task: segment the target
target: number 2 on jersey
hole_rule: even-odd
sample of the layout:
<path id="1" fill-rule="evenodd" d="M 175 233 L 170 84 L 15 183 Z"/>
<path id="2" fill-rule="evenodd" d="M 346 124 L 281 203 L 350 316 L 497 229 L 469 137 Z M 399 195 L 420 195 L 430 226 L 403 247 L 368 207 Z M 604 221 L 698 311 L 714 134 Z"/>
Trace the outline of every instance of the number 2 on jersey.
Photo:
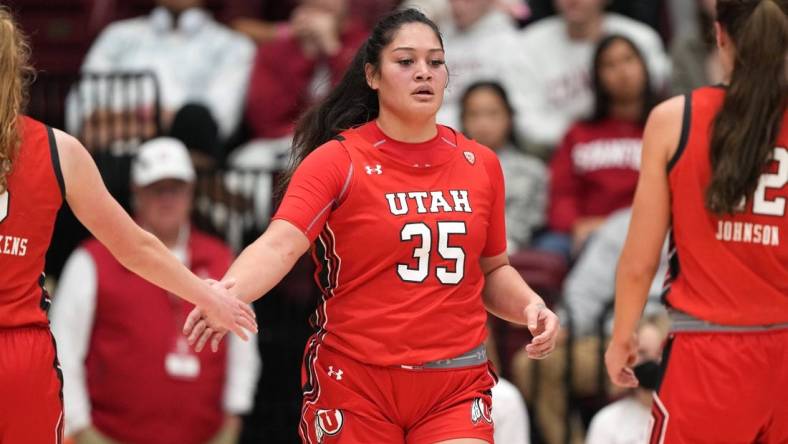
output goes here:
<path id="1" fill-rule="evenodd" d="M 438 253 L 442 259 L 455 261 L 454 271 L 450 271 L 448 267 L 438 266 L 435 270 L 438 280 L 443 284 L 454 285 L 460 283 L 464 276 L 465 252 L 461 247 L 449 245 L 449 235 L 463 235 L 467 233 L 465 222 L 447 221 L 437 222 L 438 246 Z M 426 223 L 420 222 L 405 224 L 400 233 L 400 240 L 409 241 L 416 237 L 420 238 L 420 245 L 413 250 L 413 256 L 417 261 L 416 268 L 411 268 L 406 264 L 397 264 L 397 272 L 402 281 L 421 283 L 430 275 L 430 260 L 432 244 L 432 231 Z"/>
<path id="2" fill-rule="evenodd" d="M 786 201 L 786 197 L 780 197 L 770 200 L 766 200 L 766 188 L 779 189 L 788 184 L 788 149 L 781 147 L 776 147 L 774 150 L 773 160 L 778 164 L 777 173 L 765 173 L 760 176 L 754 196 L 753 207 L 753 213 L 757 215 L 776 216 L 785 216 Z"/>

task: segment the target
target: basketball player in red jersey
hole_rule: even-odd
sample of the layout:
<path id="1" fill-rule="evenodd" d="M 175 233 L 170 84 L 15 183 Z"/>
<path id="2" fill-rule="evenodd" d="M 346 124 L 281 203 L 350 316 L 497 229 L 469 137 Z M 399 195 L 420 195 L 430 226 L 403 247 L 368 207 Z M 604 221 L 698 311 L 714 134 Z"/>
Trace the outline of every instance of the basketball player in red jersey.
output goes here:
<path id="1" fill-rule="evenodd" d="M 25 79 L 30 69 L 27 64 L 27 46 L 7 10 L 0 8 L 0 444 L 59 444 L 63 438 L 62 380 L 47 316 L 50 301 L 44 286 L 44 257 L 50 241 L 57 211 L 65 199 L 80 220 L 127 268 L 210 312 L 211 322 L 218 327 L 225 326 L 245 338 L 242 327 L 255 331 L 254 315 L 248 305 L 232 297 L 221 287 L 211 287 L 192 274 L 153 236 L 138 227 L 108 193 L 90 156 L 76 139 L 20 114 L 25 93 Z"/>
<path id="2" fill-rule="evenodd" d="M 672 332 L 665 346 L 661 383 L 654 398 L 651 443 L 787 443 L 788 435 L 788 307 L 788 121 L 785 111 L 788 88 L 785 57 L 788 50 L 788 0 L 717 0 L 717 43 L 727 78 L 727 86 L 701 88 L 684 97 L 673 98 L 654 109 L 645 130 L 641 172 L 629 234 L 618 266 L 614 332 L 606 356 L 607 371 L 615 384 L 632 387 L 639 383 L 631 368 L 636 356 L 633 335 L 666 233 L 670 227 L 671 269 L 664 296 L 672 317 Z"/>
<path id="3" fill-rule="evenodd" d="M 318 331 L 307 344 L 302 372 L 304 397 L 300 434 L 304 443 L 491 443 L 494 437 L 489 398 L 495 377 L 490 373 L 484 348 L 486 311 L 529 327 L 535 338 L 526 348 L 532 358 L 542 358 L 554 348 L 558 320 L 508 263 L 504 222 L 504 192 L 501 168 L 493 151 L 434 121 L 449 77 L 438 27 L 416 10 L 405 10 L 383 18 L 359 51 L 344 78 L 327 98 L 304 116 L 295 133 L 296 167 L 282 204 L 266 232 L 240 255 L 225 277 L 236 282 L 233 290 L 249 302 L 270 290 L 310 246 L 317 265 L 316 281 L 323 291 L 323 300 L 313 320 Z M 191 314 L 184 329 L 199 348 L 222 337 L 204 326 L 197 310 Z"/>

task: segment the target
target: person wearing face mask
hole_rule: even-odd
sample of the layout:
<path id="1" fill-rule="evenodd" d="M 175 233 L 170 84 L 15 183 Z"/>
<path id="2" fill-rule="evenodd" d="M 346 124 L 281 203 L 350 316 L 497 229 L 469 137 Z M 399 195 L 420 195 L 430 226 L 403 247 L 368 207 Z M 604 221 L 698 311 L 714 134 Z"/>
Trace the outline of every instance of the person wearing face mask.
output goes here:
<path id="1" fill-rule="evenodd" d="M 648 427 L 652 402 L 653 392 L 658 387 L 662 346 L 667 335 L 667 319 L 663 316 L 654 316 L 644 319 L 638 331 L 638 358 L 633 370 L 639 382 L 639 387 L 630 390 L 627 396 L 607 406 L 598 412 L 591 421 L 585 441 L 586 444 L 637 444 L 646 442 L 648 437 Z"/>
<path id="2" fill-rule="evenodd" d="M 612 213 L 588 241 L 564 282 L 559 316 L 563 327 L 555 352 L 545 359 L 537 362 L 530 360 L 521 351 L 515 355 L 512 362 L 513 381 L 518 385 L 536 412 L 536 422 L 546 443 L 555 444 L 564 442 L 567 433 L 573 442 L 581 441 L 583 432 L 580 422 L 573 419 L 569 430 L 565 430 L 566 416 L 573 414 L 567 402 L 568 394 L 577 399 L 603 393 L 605 388 L 599 386 L 599 376 L 603 362 L 599 359 L 600 341 L 600 332 L 608 336 L 611 329 L 610 315 L 605 321 L 603 333 L 599 331 L 600 318 L 605 315 L 606 308 L 613 302 L 615 287 L 615 268 L 611 266 L 619 259 L 624 243 L 621 233 L 627 230 L 631 217 L 631 208 L 626 208 Z M 666 241 L 663 246 L 659 269 L 648 290 L 649 297 L 644 312 L 646 316 L 658 316 L 666 313 L 659 299 L 663 291 L 664 277 L 668 269 Z M 571 340 L 572 366 L 567 368 L 567 355 L 570 351 L 570 334 Z M 533 386 L 534 372 L 538 372 L 537 387 Z M 571 378 L 571 386 L 565 384 L 566 378 Z M 608 395 L 616 395 L 611 389 Z"/>

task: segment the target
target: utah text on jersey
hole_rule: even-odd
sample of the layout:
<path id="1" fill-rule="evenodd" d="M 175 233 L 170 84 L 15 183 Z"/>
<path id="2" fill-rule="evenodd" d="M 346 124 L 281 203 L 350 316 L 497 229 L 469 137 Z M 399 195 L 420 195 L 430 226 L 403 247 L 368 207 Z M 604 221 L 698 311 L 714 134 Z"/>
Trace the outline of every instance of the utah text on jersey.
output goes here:
<path id="1" fill-rule="evenodd" d="M 472 211 L 467 190 L 448 190 L 448 194 L 441 191 L 420 191 L 389 193 L 385 194 L 391 214 L 398 216 L 409 214 L 414 203 L 417 214 L 460 212 L 471 213 Z"/>

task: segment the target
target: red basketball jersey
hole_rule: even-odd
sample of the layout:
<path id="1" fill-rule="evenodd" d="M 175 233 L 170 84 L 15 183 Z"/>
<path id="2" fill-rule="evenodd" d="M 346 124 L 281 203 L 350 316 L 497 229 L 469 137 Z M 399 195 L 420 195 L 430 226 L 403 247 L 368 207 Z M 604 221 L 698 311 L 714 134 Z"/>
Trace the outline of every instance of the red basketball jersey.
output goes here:
<path id="1" fill-rule="evenodd" d="M 313 256 L 318 265 L 316 278 L 325 298 L 317 311 L 318 338 L 327 346 L 361 362 L 376 365 L 418 364 L 459 355 L 484 342 L 486 314 L 481 295 L 485 280 L 479 264 L 480 256 L 493 256 L 505 252 L 505 242 L 488 242 L 488 229 L 495 199 L 503 199 L 502 177 L 497 156 L 490 150 L 457 134 L 455 152 L 430 167 L 417 167 L 376 148 L 356 130 L 343 132 L 340 139 L 350 158 L 353 172 L 345 199 L 330 215 L 314 245 Z"/>
<path id="2" fill-rule="evenodd" d="M 0 196 L 0 328 L 27 326 L 48 326 L 47 313 L 50 299 L 43 288 L 45 255 L 51 239 L 57 212 L 63 200 L 64 186 L 53 131 L 42 123 L 23 116 L 20 121 L 22 142 L 8 178 L 7 191 Z"/>
<path id="3" fill-rule="evenodd" d="M 788 189 L 788 118 L 784 117 L 770 163 L 761 175 L 756 192 L 747 198 L 743 209 L 732 215 L 717 216 L 705 209 L 704 198 L 711 176 L 709 149 L 713 120 L 722 106 L 726 90 L 717 86 L 697 89 L 687 98 L 680 147 L 668 166 L 672 203 L 672 226 L 671 270 L 673 278 L 666 296 L 669 305 L 703 320 L 725 325 L 762 325 L 788 322 L 788 219 L 786 213 Z"/>

